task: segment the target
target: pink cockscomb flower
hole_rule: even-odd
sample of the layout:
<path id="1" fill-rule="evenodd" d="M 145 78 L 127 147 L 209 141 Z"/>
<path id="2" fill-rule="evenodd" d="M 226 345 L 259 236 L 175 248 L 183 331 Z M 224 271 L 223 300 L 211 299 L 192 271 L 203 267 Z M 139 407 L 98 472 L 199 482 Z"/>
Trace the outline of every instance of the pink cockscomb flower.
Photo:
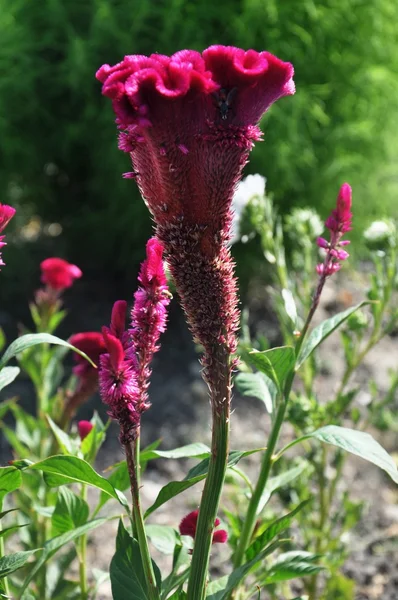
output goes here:
<path id="1" fill-rule="evenodd" d="M 74 353 L 75 366 L 73 368 L 73 373 L 78 377 L 78 382 L 75 391 L 69 395 L 65 406 L 61 424 L 64 425 L 73 417 L 79 407 L 85 403 L 89 398 L 97 392 L 98 388 L 98 369 L 94 367 L 81 355 Z M 98 366 L 101 354 L 107 351 L 102 334 L 99 332 L 83 332 L 72 335 L 68 342 L 83 352 Z"/>
<path id="2" fill-rule="evenodd" d="M 189 536 L 195 539 L 196 532 L 199 513 L 200 512 L 197 510 L 191 512 L 182 519 L 179 526 L 179 530 L 181 535 Z M 214 531 L 212 539 L 212 544 L 219 543 L 226 543 L 228 536 L 227 530 L 219 529 Z M 220 521 L 217 517 L 214 523 L 215 528 L 220 525 Z"/>
<path id="3" fill-rule="evenodd" d="M 191 50 L 183 50 L 171 56 L 153 54 L 149 56 L 130 55 L 114 66 L 102 65 L 96 76 L 103 84 L 102 93 L 111 98 L 120 132 L 119 147 L 130 155 L 134 171 L 127 176 L 135 179 L 156 223 L 157 237 L 162 241 L 169 266 L 195 339 L 204 347 L 204 377 L 209 384 L 213 403 L 229 403 L 231 355 L 236 349 L 236 335 L 239 319 L 236 283 L 233 274 L 233 265 L 227 244 L 231 222 L 231 203 L 235 189 L 254 143 L 262 137 L 258 125 L 263 114 L 279 98 L 294 93 L 293 67 L 267 52 L 245 51 L 236 47 L 213 45 L 201 53 Z M 222 379 L 224 390 L 214 391 Z"/>
<path id="4" fill-rule="evenodd" d="M 53 258 L 49 258 L 42 261 L 40 266 L 42 272 L 41 281 L 54 290 L 61 291 L 72 286 L 75 279 L 82 277 L 82 271 L 76 266 L 60 258 L 54 257 Z"/>
<path id="5" fill-rule="evenodd" d="M 352 214 L 351 210 L 352 200 L 352 190 L 349 184 L 345 183 L 341 187 L 337 198 L 336 207 L 332 212 L 325 222 L 325 226 L 330 230 L 330 242 L 320 236 L 317 240 L 317 245 L 326 251 L 325 259 L 323 263 L 317 265 L 317 273 L 322 277 L 328 277 L 341 269 L 341 262 L 345 260 L 349 257 L 349 253 L 342 248 L 348 245 L 350 241 L 341 239 L 343 235 L 352 229 Z"/>
<path id="6" fill-rule="evenodd" d="M 81 440 L 82 441 L 86 438 L 93 428 L 93 424 L 90 421 L 82 420 L 77 423 L 78 432 Z"/>
<path id="7" fill-rule="evenodd" d="M 131 314 L 131 328 L 125 332 L 127 302 L 117 301 L 113 307 L 110 328 L 103 327 L 103 337 L 107 352 L 100 358 L 100 391 L 103 402 L 109 406 L 109 415 L 119 422 L 121 431 L 120 436 L 121 443 L 126 444 L 133 440 L 138 432 L 141 414 L 150 407 L 147 391 L 151 372 L 150 365 L 154 353 L 159 349 L 158 342 L 160 335 L 166 328 L 166 309 L 170 300 L 163 263 L 163 247 L 155 237 L 148 241 L 146 249 L 147 258 L 142 264 L 138 279 L 141 286 L 135 294 L 134 305 Z"/>
<path id="8" fill-rule="evenodd" d="M 15 214 L 16 210 L 12 207 L 8 205 L 0 204 L 0 233 L 5 229 L 8 224 Z M 0 248 L 4 247 L 7 244 L 4 240 L 6 236 L 0 236 Z M 5 264 L 2 259 L 2 256 L 0 252 L 0 266 L 4 266 Z"/>

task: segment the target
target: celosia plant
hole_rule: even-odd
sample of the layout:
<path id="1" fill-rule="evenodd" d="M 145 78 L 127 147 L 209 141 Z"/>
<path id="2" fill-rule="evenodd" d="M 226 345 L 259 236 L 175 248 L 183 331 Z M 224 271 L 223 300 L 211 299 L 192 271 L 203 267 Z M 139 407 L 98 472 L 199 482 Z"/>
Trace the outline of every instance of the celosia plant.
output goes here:
<path id="1" fill-rule="evenodd" d="M 8 224 L 15 214 L 16 210 L 12 207 L 4 204 L 0 204 L 0 233 L 5 229 Z M 6 245 L 4 234 L 0 238 L 0 249 Z M 5 264 L 2 259 L 1 252 L 0 254 L 0 266 L 4 266 Z"/>
<path id="2" fill-rule="evenodd" d="M 12 492 L 18 519 L 0 533 L 14 534 L 23 524 L 22 551 L 4 557 L 4 536 L 0 535 L 0 594 L 9 597 L 32 597 L 44 600 L 93 600 L 107 574 L 87 567 L 87 533 L 113 519 L 114 511 L 100 512 L 109 500 L 118 501 L 120 518 L 115 552 L 109 569 L 113 600 L 223 600 L 260 597 L 262 587 L 274 598 L 294 595 L 285 580 L 301 577 L 309 600 L 336 596 L 345 589 L 330 586 L 342 557 L 341 544 L 331 533 L 346 509 L 346 522 L 353 518 L 345 503 L 332 517 L 341 469 L 343 448 L 374 463 L 398 481 L 397 466 L 379 444 L 365 432 L 341 426 L 354 395 L 345 388 L 352 374 L 375 343 L 398 324 L 394 295 L 397 285 L 397 247 L 395 226 L 380 240 L 375 260 L 377 275 L 371 282 L 369 309 L 373 324 L 368 342 L 362 341 L 367 318 L 359 312 L 364 303 L 347 309 L 312 328 L 312 321 L 327 278 L 336 273 L 348 255 L 343 237 L 351 228 L 351 187 L 342 185 L 335 208 L 326 223 L 331 239 L 319 238 L 320 221 L 314 212 L 302 211 L 289 218 L 285 231 L 259 176 L 244 201 L 244 235 L 259 235 L 262 257 L 267 260 L 273 284 L 272 297 L 285 345 L 273 349 L 260 337 L 251 348 L 250 328 L 245 325 L 237 356 L 239 314 L 236 283 L 230 251 L 233 212 L 231 202 L 254 141 L 261 139 L 258 121 L 275 100 L 294 92 L 292 66 L 265 52 L 245 51 L 233 47 L 213 46 L 201 53 L 187 50 L 172 55 L 128 56 L 116 66 L 103 65 L 97 75 L 113 104 L 120 133 L 119 147 L 130 155 L 134 170 L 125 176 L 137 182 L 153 218 L 156 234 L 148 241 L 130 314 L 126 300 L 115 301 L 109 325 L 100 332 L 77 333 L 66 342 L 50 334 L 62 318 L 60 294 L 82 275 L 79 268 L 60 259 L 49 259 L 42 264 L 44 285 L 31 312 L 38 332 L 25 334 L 12 343 L 0 360 L 0 385 L 4 387 L 16 377 L 20 368 L 5 366 L 14 356 L 32 379 L 38 400 L 36 414 L 28 415 L 15 400 L 6 401 L 0 408 L 2 416 L 11 410 L 17 421 L 15 434 L 5 423 L 0 423 L 15 453 L 13 462 L 0 470 L 0 500 Z M 141 417 L 150 407 L 149 387 L 153 357 L 165 328 L 169 295 L 164 263 L 166 259 L 194 337 L 202 352 L 203 377 L 209 388 L 212 422 L 211 448 L 197 442 L 174 450 L 158 450 L 159 440 L 141 451 Z M 230 407 L 233 369 L 241 370 L 235 381 L 242 392 L 262 399 L 269 413 L 269 435 L 260 448 L 229 452 Z M 347 366 L 334 399 L 323 405 L 316 399 L 317 347 L 340 326 L 344 326 L 343 343 Z M 168 482 L 144 514 L 141 499 L 141 469 L 159 457 L 200 459 L 182 480 Z M 203 480 L 201 505 L 167 527 L 144 522 L 161 505 Z M 92 466 L 112 420 L 119 425 L 119 438 L 126 459 L 99 473 Z M 73 422 L 77 410 L 98 387 L 109 417 L 105 426 L 95 412 L 91 420 Z M 173 556 L 171 571 L 163 577 L 151 557 L 150 544 Z M 255 452 L 262 458 L 259 473 L 255 480 L 236 463 Z M 215 580 L 209 565 L 211 551 L 225 557 L 222 576 Z M 305 440 L 306 459 L 292 465 L 286 451 Z M 76 353 L 71 378 L 65 378 L 60 360 L 68 349 Z M 288 419 L 298 436 L 279 449 L 280 432 Z M 377 423 L 391 399 L 377 403 L 366 418 Z M 332 572 L 323 592 L 317 574 L 326 567 Z M 284 244 L 285 233 L 293 237 L 291 268 Z M 288 530 L 294 518 L 301 524 L 300 533 L 291 539 Z M 87 485 L 98 490 L 98 498 L 87 500 Z M 337 473 L 330 484 L 326 472 L 331 462 Z M 228 493 L 218 506 L 228 470 Z M 268 502 L 283 487 L 279 500 L 277 506 Z M 132 510 L 123 492 L 131 488 Z M 54 555 L 72 541 L 73 550 Z M 390 395 L 398 388 L 398 375 L 391 384 Z M 332 447 L 333 463 L 321 441 Z M 316 268 L 320 246 L 325 258 Z M 48 299 L 52 312 L 40 311 Z M 66 575 L 76 557 L 78 577 L 74 568 Z M 229 529 L 220 528 L 219 513 Z M 0 517 L 14 519 L 6 511 Z M 301 385 L 293 387 L 297 375 Z"/>

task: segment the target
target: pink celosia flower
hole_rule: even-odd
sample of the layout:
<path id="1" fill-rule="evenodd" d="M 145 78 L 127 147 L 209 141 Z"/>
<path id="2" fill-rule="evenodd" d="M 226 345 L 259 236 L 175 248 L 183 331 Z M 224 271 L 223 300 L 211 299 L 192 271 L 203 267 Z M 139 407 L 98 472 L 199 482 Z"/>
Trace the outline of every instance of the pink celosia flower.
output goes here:
<path id="1" fill-rule="evenodd" d="M 103 327 L 103 336 L 107 351 L 100 359 L 100 391 L 103 402 L 109 406 L 109 415 L 119 422 L 121 431 L 120 436 L 121 443 L 126 444 L 136 437 L 140 423 L 141 414 L 150 407 L 147 392 L 151 372 L 150 365 L 153 355 L 159 349 L 158 340 L 160 335 L 166 328 L 166 308 L 170 300 L 170 295 L 167 288 L 162 256 L 164 248 L 155 237 L 148 241 L 146 250 L 147 258 L 142 264 L 138 279 L 141 285 L 135 295 L 135 300 L 131 315 L 131 329 L 126 332 L 125 326 L 127 303 L 123 301 L 117 301 L 113 307 L 110 328 Z"/>
<path id="2" fill-rule="evenodd" d="M 40 265 L 42 273 L 41 282 L 47 285 L 54 290 L 60 291 L 66 288 L 71 287 L 75 279 L 82 277 L 82 271 L 75 265 L 69 263 L 63 259 L 55 257 L 46 259 Z"/>
<path id="3" fill-rule="evenodd" d="M 12 207 L 8 205 L 0 204 L 0 233 L 3 231 L 10 221 L 15 214 L 16 210 Z M 6 236 L 0 236 L 0 248 L 4 247 L 7 244 L 4 240 Z M 5 264 L 2 259 L 2 256 L 0 252 L 0 266 L 4 266 Z"/>
<path id="4" fill-rule="evenodd" d="M 190 50 L 183 50 L 169 57 L 155 54 L 148 57 L 136 55 L 126 56 L 123 61 L 113 66 L 103 65 L 96 75 L 103 84 L 103 94 L 111 98 L 120 131 L 119 148 L 130 154 L 134 170 L 133 175 L 154 218 L 157 228 L 157 237 L 163 242 L 169 266 L 195 338 L 205 348 L 204 375 L 209 383 L 224 379 L 228 387 L 229 374 L 218 370 L 236 348 L 236 334 L 239 319 L 236 284 L 229 250 L 226 246 L 231 222 L 231 203 L 234 191 L 255 141 L 262 136 L 257 124 L 262 115 L 278 98 L 294 93 L 293 67 L 267 52 L 246 51 L 233 47 L 215 45 L 200 53 Z"/>
<path id="5" fill-rule="evenodd" d="M 94 426 L 93 425 L 90 421 L 82 420 L 77 423 L 77 424 L 79 435 L 82 442 L 92 430 Z"/>
<path id="6" fill-rule="evenodd" d="M 341 248 L 349 244 L 349 240 L 341 240 L 343 235 L 352 229 L 352 214 L 351 210 L 352 198 L 352 191 L 350 185 L 346 183 L 341 186 L 338 196 L 335 208 L 324 223 L 331 233 L 330 242 L 320 236 L 317 240 L 317 245 L 326 251 L 326 256 L 323 263 L 318 264 L 316 268 L 318 275 L 325 278 L 337 272 L 341 267 L 340 263 L 349 257 L 349 253 Z"/>
<path id="7" fill-rule="evenodd" d="M 98 369 L 93 367 L 87 360 L 78 354 L 74 353 L 75 366 L 73 368 L 73 372 L 78 378 L 78 383 L 76 389 L 68 398 L 60 424 L 65 425 L 73 416 L 79 407 L 85 403 L 98 390 Z M 99 365 L 100 355 L 107 351 L 102 334 L 98 332 L 83 332 L 72 335 L 68 342 L 86 354 L 97 366 Z"/>
<path id="8" fill-rule="evenodd" d="M 180 523 L 179 528 L 180 534 L 192 537 L 194 539 L 196 534 L 197 524 L 199 513 L 198 509 L 191 512 L 183 518 Z M 226 543 L 228 538 L 228 534 L 226 530 L 220 529 L 214 531 L 212 540 L 212 544 L 219 543 Z M 220 525 L 220 521 L 217 517 L 214 523 L 214 527 L 218 527 Z"/>

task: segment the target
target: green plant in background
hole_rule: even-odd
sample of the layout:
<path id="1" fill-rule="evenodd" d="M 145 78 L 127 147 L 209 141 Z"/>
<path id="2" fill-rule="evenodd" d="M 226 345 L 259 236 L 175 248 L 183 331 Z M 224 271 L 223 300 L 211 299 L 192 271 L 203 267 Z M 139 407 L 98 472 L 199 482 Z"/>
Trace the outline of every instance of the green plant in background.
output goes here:
<path id="1" fill-rule="evenodd" d="M 322 557 L 322 562 L 328 569 L 326 576 L 313 575 L 304 585 L 310 599 L 342 597 L 349 599 L 354 598 L 354 588 L 340 571 L 349 553 L 341 535 L 349 530 L 361 519 L 363 503 L 351 501 L 348 489 L 340 488 L 346 456 L 340 449 L 356 439 L 349 433 L 339 448 L 317 447 L 308 442 L 315 437 L 331 443 L 338 440 L 338 428 L 349 419 L 356 430 L 364 431 L 371 425 L 381 430 L 397 430 L 394 404 L 398 387 L 398 371 L 392 372 L 390 387 L 381 398 L 374 381 L 369 382 L 369 404 L 359 409 L 356 399 L 363 388 L 352 385 L 351 380 L 369 352 L 382 338 L 395 330 L 398 324 L 396 304 L 398 286 L 397 231 L 395 223 L 391 220 L 374 221 L 363 235 L 368 250 L 367 259 L 374 266 L 367 279 L 369 301 L 348 309 L 320 324 L 309 337 L 315 340 L 329 336 L 339 326 L 345 367 L 336 390 L 330 390 L 328 401 L 321 403 L 317 395 L 315 384 L 322 366 L 315 352 L 311 356 L 304 350 L 305 361 L 298 372 L 303 387 L 291 393 L 286 415 L 298 438 L 275 455 L 276 483 L 267 483 L 260 504 L 262 511 L 273 493 L 277 492 L 280 502 L 290 508 L 293 499 L 304 499 L 315 482 L 317 491 L 308 508 L 298 514 L 305 551 Z M 297 345 L 296 339 L 303 327 L 302 316 L 310 310 L 313 275 L 318 258 L 316 240 L 324 230 L 319 215 L 312 209 L 295 209 L 286 217 L 283 225 L 269 198 L 264 195 L 246 199 L 248 203 L 242 213 L 240 228 L 245 236 L 249 231 L 259 236 L 264 254 L 272 269 L 272 289 L 273 304 L 285 343 Z M 236 377 L 236 384 L 242 393 L 262 399 L 269 413 L 275 431 L 275 387 L 269 379 L 270 370 L 250 353 L 252 345 L 260 349 L 264 346 L 264 340 L 251 340 L 248 328 L 240 346 L 246 362 L 241 365 L 243 372 Z M 289 472 L 290 460 L 286 461 L 284 452 L 301 440 L 306 453 Z M 373 452 L 372 439 L 363 434 L 357 438 L 364 451 Z M 247 367 L 254 362 L 261 372 L 253 373 Z M 286 261 L 285 244 L 291 249 Z"/>
<path id="2" fill-rule="evenodd" d="M 196 2 L 168 0 L 160 3 L 148 0 L 138 2 L 105 0 L 33 2 L 26 0 L 0 0 L 0 62 L 2 74 L 0 85 L 0 137 L 2 141 L 0 181 L 3 197 L 19 207 L 20 220 L 26 223 L 26 215 L 37 214 L 46 222 L 61 222 L 67 244 L 66 255 L 84 265 L 120 272 L 138 261 L 139 250 L 149 236 L 150 224 L 136 190 L 119 176 L 129 164 L 117 151 L 113 126 L 93 75 L 100 61 L 116 62 L 124 54 L 171 53 L 185 47 L 201 49 L 216 41 L 260 50 L 265 47 L 295 64 L 299 89 L 294 104 L 281 103 L 265 122 L 265 141 L 254 150 L 250 169 L 254 172 L 266 169 L 270 189 L 285 213 L 295 203 L 317 208 L 334 193 L 335 180 L 350 180 L 361 200 L 357 220 L 376 214 L 374 197 L 379 211 L 391 216 L 397 211 L 396 147 L 398 100 L 397 4 L 395 0 L 340 0 L 332 2 L 258 0 L 242 1 L 221 0 L 216 5 L 209 0 Z M 20 268 L 25 269 L 26 259 L 20 258 Z"/>

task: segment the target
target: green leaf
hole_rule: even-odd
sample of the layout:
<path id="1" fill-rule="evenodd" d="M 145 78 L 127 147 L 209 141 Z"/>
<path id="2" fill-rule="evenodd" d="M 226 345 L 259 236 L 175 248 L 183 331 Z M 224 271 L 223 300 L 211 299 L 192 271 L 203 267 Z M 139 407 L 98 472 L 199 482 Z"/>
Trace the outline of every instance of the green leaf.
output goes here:
<path id="1" fill-rule="evenodd" d="M 282 392 L 285 381 L 294 369 L 295 359 L 295 352 L 293 347 L 289 346 L 283 346 L 260 352 L 255 350 L 249 353 L 249 358 L 254 365 L 263 373 L 269 377 L 276 385 L 280 393 Z"/>
<path id="2" fill-rule="evenodd" d="M 321 556 L 318 554 L 313 554 L 303 551 L 291 551 L 280 554 L 273 564 L 272 563 L 265 578 L 265 583 L 268 584 L 289 580 L 294 578 L 312 575 L 319 572 L 325 568 L 313 562 L 317 561 Z"/>
<path id="3" fill-rule="evenodd" d="M 257 515 L 259 515 L 275 491 L 285 486 L 302 474 L 304 470 L 308 468 L 308 462 L 303 461 L 298 465 L 288 470 L 283 472 L 279 475 L 269 478 L 266 486 L 262 495 L 258 506 Z"/>
<path id="4" fill-rule="evenodd" d="M 296 370 L 298 370 L 303 363 L 321 343 L 330 335 L 355 312 L 363 306 L 370 304 L 368 301 L 364 301 L 324 321 L 319 326 L 315 327 L 304 341 L 296 362 Z"/>
<path id="5" fill-rule="evenodd" d="M 206 477 L 208 470 L 209 462 L 209 458 L 206 458 L 193 468 L 189 472 L 185 478 L 181 481 L 172 481 L 165 485 L 160 491 L 153 505 L 148 508 L 144 516 L 146 518 L 162 505 L 172 498 L 201 481 Z M 240 459 L 253 453 L 263 450 L 262 448 L 241 452 L 239 451 L 233 451 L 229 453 L 228 467 L 231 467 L 238 463 Z"/>
<path id="6" fill-rule="evenodd" d="M 26 524 L 16 525 L 12 525 L 6 528 L 2 529 L 0 529 L 0 537 L 2 537 L 11 533 L 14 531 L 18 530 L 17 529 L 25 527 L 31 523 L 24 523 Z"/>
<path id="7" fill-rule="evenodd" d="M 56 536 L 71 530 L 85 524 L 89 515 L 89 508 L 87 503 L 84 499 L 79 497 L 67 488 L 61 488 L 58 493 L 57 503 L 51 519 L 52 523 L 52 534 Z"/>
<path id="8" fill-rule="evenodd" d="M 371 435 L 367 433 L 333 425 L 329 425 L 321 428 L 314 432 L 302 437 L 298 441 L 305 439 L 314 438 L 326 443 L 339 447 L 372 463 L 379 467 L 388 473 L 394 482 L 398 483 L 398 469 L 393 459 L 386 451 Z"/>
<path id="9" fill-rule="evenodd" d="M 75 482 L 88 484 L 101 490 L 113 498 L 119 501 L 124 507 L 128 508 L 128 503 L 123 494 L 115 489 L 109 481 L 102 477 L 85 461 L 77 457 L 57 455 L 43 460 L 28 467 L 28 469 L 39 470 L 47 474 L 46 482 L 51 487 L 56 487 L 66 484 Z"/>
<path id="10" fill-rule="evenodd" d="M 117 491 L 123 492 L 128 489 L 129 489 L 131 484 L 126 461 L 123 461 L 111 474 L 107 480 Z M 109 493 L 101 492 L 98 505 L 96 508 L 97 513 L 106 503 L 110 498 Z"/>
<path id="11" fill-rule="evenodd" d="M 131 537 L 124 527 L 122 520 L 120 520 L 116 542 L 116 551 L 112 559 L 110 567 L 110 574 L 113 600 L 146 600 L 150 598 L 148 590 L 139 547 L 138 542 Z M 156 567 L 157 581 L 160 588 L 158 569 Z"/>
<path id="12" fill-rule="evenodd" d="M 74 455 L 77 449 L 77 444 L 72 440 L 68 434 L 57 426 L 47 414 L 47 420 L 54 435 L 59 445 L 61 450 L 65 454 Z"/>
<path id="13" fill-rule="evenodd" d="M 32 555 L 36 553 L 39 550 L 32 550 L 30 551 L 17 552 L 0 558 L 0 578 L 7 576 L 25 565 Z"/>
<path id="14" fill-rule="evenodd" d="M 24 582 L 21 592 L 22 593 L 34 578 L 36 574 L 46 562 L 49 559 L 60 549 L 68 543 L 74 540 L 107 522 L 110 518 L 97 518 L 99 519 L 92 520 L 77 528 L 55 537 L 47 541 L 44 545 L 42 554 L 31 570 Z"/>
<path id="15" fill-rule="evenodd" d="M 20 472 L 16 467 L 11 466 L 0 468 L 0 508 L 6 494 L 14 491 L 20 487 L 22 483 L 22 477 Z"/>
<path id="16" fill-rule="evenodd" d="M 283 300 L 286 313 L 292 322 L 295 327 L 297 323 L 297 310 L 296 305 L 293 294 L 290 289 L 284 288 L 281 293 Z"/>
<path id="17" fill-rule="evenodd" d="M 267 411 L 271 414 L 273 411 L 273 406 L 277 391 L 273 382 L 268 376 L 261 372 L 251 373 L 244 373 L 242 372 L 237 375 L 234 382 L 237 389 L 242 395 L 259 399 L 264 403 Z"/>
<path id="18" fill-rule="evenodd" d="M 146 525 L 145 529 L 148 537 L 157 550 L 167 555 L 174 555 L 174 550 L 176 545 L 181 543 L 180 537 L 177 531 L 173 528 L 169 526 L 161 525 Z"/>
<path id="19" fill-rule="evenodd" d="M 20 371 L 19 367 L 4 367 L 0 372 L 0 390 L 1 390 L 8 385 L 13 382 L 20 372 Z"/>
<path id="20" fill-rule="evenodd" d="M 246 558 L 250 560 L 260 552 L 264 547 L 268 545 L 271 540 L 280 533 L 289 527 L 294 516 L 307 504 L 309 500 L 305 500 L 298 505 L 294 510 L 273 522 L 262 534 L 255 539 L 246 551 Z"/>
<path id="21" fill-rule="evenodd" d="M 260 562 L 280 546 L 280 542 L 277 541 L 272 544 L 263 550 L 249 561 L 240 567 L 234 570 L 229 576 L 225 576 L 209 584 L 207 589 L 208 593 L 205 600 L 225 600 L 251 570 Z"/>
<path id="22" fill-rule="evenodd" d="M 27 349 L 38 344 L 47 343 L 64 346 L 77 353 L 87 360 L 92 366 L 96 367 L 95 363 L 84 353 L 69 343 L 53 335 L 45 333 L 38 333 L 36 334 L 26 334 L 14 340 L 7 349 L 0 361 L 0 368 L 4 367 L 9 360 Z"/>
<path id="23" fill-rule="evenodd" d="M 193 443 L 178 448 L 167 451 L 157 450 L 143 450 L 139 459 L 146 461 L 158 458 L 178 459 L 183 458 L 206 458 L 210 453 L 210 448 L 206 445 L 202 443 Z"/>

